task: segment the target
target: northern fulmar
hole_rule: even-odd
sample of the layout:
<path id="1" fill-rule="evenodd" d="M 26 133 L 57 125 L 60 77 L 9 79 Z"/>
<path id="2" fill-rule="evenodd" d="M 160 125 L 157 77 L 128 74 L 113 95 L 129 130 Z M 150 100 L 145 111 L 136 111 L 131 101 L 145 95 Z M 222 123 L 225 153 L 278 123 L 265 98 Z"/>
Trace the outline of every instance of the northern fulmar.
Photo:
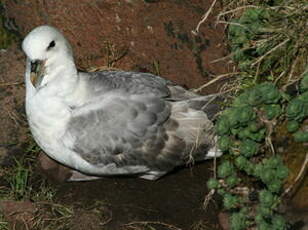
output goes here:
<path id="1" fill-rule="evenodd" d="M 211 119 L 217 112 L 217 104 L 212 102 L 216 95 L 200 96 L 166 79 L 147 73 L 118 71 L 82 72 L 77 70 L 73 57 L 72 49 L 69 43 L 61 33 L 53 27 L 46 25 L 35 28 L 23 39 L 22 48 L 27 57 L 25 78 L 26 88 L 26 109 L 27 117 L 33 137 L 46 154 L 55 160 L 71 168 L 74 172 L 69 180 L 89 180 L 104 176 L 121 175 L 136 175 L 142 178 L 153 180 L 157 179 L 177 167 L 191 161 L 199 161 L 220 156 L 221 152 L 217 147 L 213 123 Z"/>

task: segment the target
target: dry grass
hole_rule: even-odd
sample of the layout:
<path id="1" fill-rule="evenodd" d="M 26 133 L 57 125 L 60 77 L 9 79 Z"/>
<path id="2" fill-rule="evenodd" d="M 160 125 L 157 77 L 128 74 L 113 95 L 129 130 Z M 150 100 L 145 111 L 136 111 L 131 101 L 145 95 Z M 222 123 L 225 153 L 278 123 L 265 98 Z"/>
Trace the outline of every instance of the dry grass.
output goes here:
<path id="1" fill-rule="evenodd" d="M 231 76 L 233 80 L 229 81 L 222 88 L 222 92 L 233 92 L 235 94 L 243 89 L 248 88 L 260 82 L 267 80 L 274 81 L 281 88 L 285 90 L 287 86 L 300 80 L 303 72 L 307 71 L 308 61 L 308 30 L 307 21 L 308 15 L 307 11 L 308 7 L 305 1 L 300 0 L 294 1 L 281 1 L 281 5 L 271 5 L 266 1 L 230 0 L 224 2 L 224 7 L 216 18 L 216 24 L 224 24 L 230 43 L 231 53 L 227 56 L 214 61 L 217 62 L 228 59 L 234 62 L 239 67 L 231 73 L 220 75 L 210 82 L 196 89 L 196 92 L 208 86 L 217 81 Z M 239 20 L 248 9 L 262 9 L 266 11 L 269 17 L 260 23 L 262 27 L 255 30 L 256 24 L 243 23 Z M 231 27 L 235 30 L 242 27 L 242 31 L 248 31 L 253 35 L 245 42 L 240 46 L 236 48 L 235 46 L 241 38 L 234 37 L 230 32 Z M 239 52 L 243 53 L 243 57 L 239 60 L 234 56 Z M 259 53 L 254 52 L 259 50 Z"/>
<path id="2" fill-rule="evenodd" d="M 156 229 L 155 226 L 159 226 L 161 230 L 161 227 L 163 227 L 167 230 L 182 230 L 182 229 L 170 224 L 165 223 L 157 221 L 134 221 L 136 222 L 131 222 L 127 224 L 123 225 L 124 229 L 127 230 L 154 230 Z"/>

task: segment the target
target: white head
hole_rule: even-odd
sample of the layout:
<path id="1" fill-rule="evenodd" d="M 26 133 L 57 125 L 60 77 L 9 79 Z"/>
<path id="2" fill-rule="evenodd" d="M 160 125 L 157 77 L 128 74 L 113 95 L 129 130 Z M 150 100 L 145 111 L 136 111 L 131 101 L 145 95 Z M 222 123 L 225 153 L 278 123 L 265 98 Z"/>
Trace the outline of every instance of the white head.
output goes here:
<path id="1" fill-rule="evenodd" d="M 38 60 L 43 61 L 56 56 L 62 55 L 67 56 L 67 55 L 72 56 L 72 50 L 70 45 L 61 33 L 55 28 L 47 25 L 43 25 L 36 28 L 31 31 L 25 38 L 22 43 L 22 48 L 28 58 L 32 61 Z"/>
<path id="2" fill-rule="evenodd" d="M 31 64 L 31 79 L 32 83 L 36 88 L 52 80 L 53 76 L 48 71 L 52 68 L 53 70 L 62 65 L 68 66 L 69 62 L 73 67 L 74 64 L 71 46 L 61 33 L 53 27 L 45 25 L 36 28 L 31 31 L 25 38 L 22 43 L 22 48 Z"/>

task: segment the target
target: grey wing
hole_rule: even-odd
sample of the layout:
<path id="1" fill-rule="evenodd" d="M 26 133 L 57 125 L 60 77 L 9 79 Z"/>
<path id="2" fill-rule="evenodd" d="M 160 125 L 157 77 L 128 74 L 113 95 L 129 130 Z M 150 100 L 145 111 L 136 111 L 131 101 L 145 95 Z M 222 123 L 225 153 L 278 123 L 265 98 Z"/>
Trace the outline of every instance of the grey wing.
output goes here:
<path id="1" fill-rule="evenodd" d="M 163 129 L 162 124 L 170 117 L 170 105 L 162 99 L 143 95 L 121 95 L 107 94 L 101 99 L 79 108 L 76 108 L 73 112 L 73 116 L 67 127 L 67 135 L 72 136 L 75 140 L 71 149 L 88 162 L 97 166 L 114 165 L 120 169 L 124 167 L 147 166 L 151 164 L 151 160 L 156 158 L 152 154 L 158 154 L 164 137 L 159 135 L 160 129 Z M 157 145 L 158 151 L 146 152 L 144 144 L 150 141 L 152 145 Z"/>
<path id="2" fill-rule="evenodd" d="M 103 72 L 81 73 L 80 72 L 80 76 L 88 78 L 88 86 L 92 92 L 96 92 L 97 94 L 104 93 L 114 90 L 120 90 L 130 94 L 141 94 L 152 95 L 156 97 L 166 98 L 170 96 L 170 91 L 168 87 L 169 81 L 157 76 L 147 73 L 126 72 L 122 71 L 101 71 Z"/>
<path id="3" fill-rule="evenodd" d="M 187 90 L 181 86 L 178 85 L 173 82 L 158 76 L 148 73 L 127 72 L 123 71 L 104 71 L 98 72 L 84 73 L 80 72 L 80 76 L 88 78 L 87 81 L 92 92 L 97 94 L 101 94 L 113 90 L 121 90 L 131 94 L 144 94 L 148 95 L 150 94 L 156 97 L 160 97 L 170 101 L 174 101 L 185 100 L 195 98 L 201 96 L 191 91 Z"/>

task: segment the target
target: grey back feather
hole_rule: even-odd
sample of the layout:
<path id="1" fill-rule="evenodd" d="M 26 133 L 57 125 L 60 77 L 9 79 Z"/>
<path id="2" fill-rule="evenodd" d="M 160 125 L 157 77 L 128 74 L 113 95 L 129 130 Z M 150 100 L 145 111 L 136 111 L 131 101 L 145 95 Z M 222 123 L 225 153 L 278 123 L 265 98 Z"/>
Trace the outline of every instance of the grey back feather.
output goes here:
<path id="1" fill-rule="evenodd" d="M 155 142 L 158 139 L 163 139 L 157 135 L 163 131 L 163 125 L 170 115 L 170 104 L 159 98 L 144 95 L 110 94 L 107 93 L 101 100 L 95 101 L 97 109 L 90 109 L 91 103 L 86 105 L 73 111 L 73 116 L 68 125 L 67 134 L 76 137 L 73 149 L 76 152 L 83 158 L 94 165 L 116 163 L 119 167 L 125 165 L 136 165 L 143 164 L 149 157 L 144 149 L 144 142 L 150 140 Z M 157 152 L 161 149 L 156 148 Z"/>
<path id="2" fill-rule="evenodd" d="M 72 150 L 79 154 L 82 158 L 94 165 L 107 165 L 115 162 L 117 168 L 144 165 L 153 170 L 168 171 L 176 166 L 184 163 L 193 151 L 197 159 L 203 159 L 207 150 L 215 144 L 213 130 L 213 125 L 205 112 L 201 110 L 213 99 L 212 95 L 201 97 L 165 79 L 151 74 L 111 71 L 112 72 L 80 73 L 81 77 L 86 78 L 87 88 L 90 94 L 89 99 L 84 105 L 74 108 L 72 112 L 73 116 L 67 127 L 67 135 L 76 137 Z M 199 138 L 199 143 L 195 141 Z"/>
<path id="3" fill-rule="evenodd" d="M 170 91 L 167 86 L 170 82 L 160 77 L 147 73 L 126 72 L 122 71 L 101 71 L 103 72 L 83 73 L 84 77 L 88 78 L 89 85 L 92 89 L 92 91 L 98 94 L 105 93 L 109 91 L 116 90 L 121 90 L 127 93 L 132 94 L 138 94 L 153 95 L 156 97 L 170 97 Z"/>

